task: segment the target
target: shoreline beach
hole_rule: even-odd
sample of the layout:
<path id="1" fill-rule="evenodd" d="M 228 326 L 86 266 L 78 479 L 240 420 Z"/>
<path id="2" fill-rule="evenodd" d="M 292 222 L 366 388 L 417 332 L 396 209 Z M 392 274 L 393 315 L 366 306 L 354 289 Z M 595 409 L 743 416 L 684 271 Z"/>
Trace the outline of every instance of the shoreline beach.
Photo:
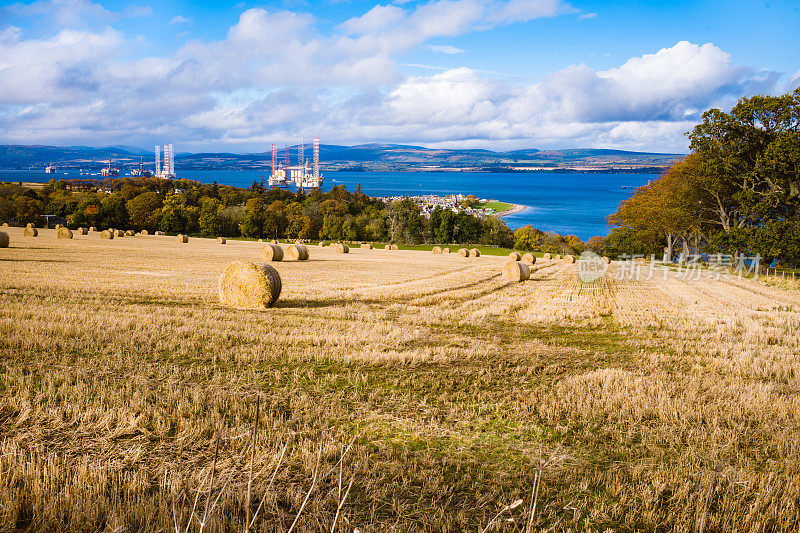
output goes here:
<path id="1" fill-rule="evenodd" d="M 513 204 L 512 208 L 504 211 L 493 214 L 493 216 L 500 218 L 521 212 L 529 207 L 525 205 Z"/>

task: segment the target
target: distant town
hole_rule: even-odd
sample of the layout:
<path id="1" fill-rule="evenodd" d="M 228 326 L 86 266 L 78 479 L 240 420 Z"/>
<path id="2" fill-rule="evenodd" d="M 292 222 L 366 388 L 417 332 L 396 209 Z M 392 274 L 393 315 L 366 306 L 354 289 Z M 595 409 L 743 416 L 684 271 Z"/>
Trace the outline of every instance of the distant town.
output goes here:
<path id="1" fill-rule="evenodd" d="M 456 213 L 463 212 L 481 218 L 491 215 L 502 216 L 521 210 L 526 207 L 490 199 L 477 198 L 473 195 L 453 194 L 449 195 L 431 195 L 411 196 L 403 195 L 379 197 L 386 204 L 396 201 L 409 199 L 415 203 L 424 217 L 429 218 L 434 209 L 439 208 L 448 210 Z"/>

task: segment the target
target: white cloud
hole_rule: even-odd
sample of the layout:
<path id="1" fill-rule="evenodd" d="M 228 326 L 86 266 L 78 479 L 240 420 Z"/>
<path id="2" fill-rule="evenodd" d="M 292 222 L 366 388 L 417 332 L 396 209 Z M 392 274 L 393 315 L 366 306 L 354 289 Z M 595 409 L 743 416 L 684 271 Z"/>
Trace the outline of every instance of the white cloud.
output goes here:
<path id="1" fill-rule="evenodd" d="M 19 40 L 18 36 L 0 40 L 0 105 L 41 104 L 56 102 L 72 102 L 91 96 L 87 93 L 96 93 L 105 82 L 95 67 L 112 55 L 122 42 L 120 35 L 113 29 L 107 28 L 101 33 L 64 30 L 50 39 Z"/>
<path id="2" fill-rule="evenodd" d="M 465 50 L 449 45 L 429 45 L 428 47 L 431 51 L 444 54 L 453 55 L 460 54 L 465 52 Z"/>
<path id="3" fill-rule="evenodd" d="M 365 34 L 383 30 L 398 23 L 405 18 L 406 14 L 402 8 L 391 5 L 378 5 L 373 8 L 362 16 L 349 19 L 339 26 L 346 34 Z"/>
<path id="4" fill-rule="evenodd" d="M 192 19 L 187 18 L 181 15 L 176 15 L 168 22 L 171 24 L 190 24 L 192 23 Z"/>
<path id="5" fill-rule="evenodd" d="M 511 22 L 524 22 L 538 18 L 551 17 L 561 14 L 576 12 L 572 7 L 557 0 L 511 0 L 501 4 L 492 12 L 499 13 L 499 17 L 495 18 L 490 16 L 489 19 L 494 21 L 506 23 Z"/>
<path id="6" fill-rule="evenodd" d="M 594 12 L 590 12 L 588 13 L 584 13 L 578 16 L 578 18 L 582 20 L 586 20 L 593 19 L 598 17 L 598 14 Z"/>

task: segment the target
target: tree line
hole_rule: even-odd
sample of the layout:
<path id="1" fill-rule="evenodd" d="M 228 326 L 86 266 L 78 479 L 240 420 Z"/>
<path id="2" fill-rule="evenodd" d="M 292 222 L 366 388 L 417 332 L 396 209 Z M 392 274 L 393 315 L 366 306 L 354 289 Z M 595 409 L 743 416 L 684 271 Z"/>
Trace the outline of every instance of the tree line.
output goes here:
<path id="1" fill-rule="evenodd" d="M 651 183 L 636 190 L 631 198 L 621 203 L 618 209 L 608 220 L 614 227 L 601 244 L 609 255 L 632 254 L 667 254 L 670 258 L 677 254 L 715 253 L 760 255 L 767 264 L 775 261 L 784 266 L 800 266 L 800 87 L 795 92 L 779 96 L 755 96 L 742 99 L 727 113 L 715 108 L 705 112 L 700 123 L 689 134 L 691 153 Z"/>
<path id="2" fill-rule="evenodd" d="M 541 232 L 528 226 L 513 233 L 497 216 L 477 217 L 470 214 L 437 207 L 426 218 L 415 203 L 408 199 L 385 203 L 380 199 L 369 197 L 358 188 L 351 193 L 345 186 L 336 186 L 327 192 L 266 188 L 262 182 L 254 182 L 249 189 L 211 183 L 205 184 L 185 179 L 131 178 L 100 180 L 52 180 L 38 189 L 7 183 L 0 184 L 0 220 L 16 223 L 42 225 L 41 214 L 56 215 L 66 220 L 69 227 L 87 227 L 161 231 L 172 234 L 182 233 L 207 237 L 227 237 L 394 242 L 412 245 L 426 243 L 471 243 L 509 248 L 555 250 L 565 238 Z"/>

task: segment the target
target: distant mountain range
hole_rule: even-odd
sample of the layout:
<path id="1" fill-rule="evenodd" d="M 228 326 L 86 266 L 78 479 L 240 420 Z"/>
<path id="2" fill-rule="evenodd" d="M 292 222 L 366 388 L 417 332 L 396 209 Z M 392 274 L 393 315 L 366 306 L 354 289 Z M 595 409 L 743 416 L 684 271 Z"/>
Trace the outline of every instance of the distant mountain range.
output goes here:
<path id="1" fill-rule="evenodd" d="M 320 145 L 321 164 L 324 170 L 448 170 L 455 169 L 521 171 L 543 168 L 573 170 L 631 170 L 663 168 L 684 157 L 684 154 L 656 153 L 601 149 L 586 149 L 546 150 L 528 149 L 500 152 L 476 149 L 433 149 L 417 146 L 386 144 L 367 144 L 354 146 Z M 140 159 L 146 166 L 153 167 L 153 151 L 129 146 L 112 146 L 100 148 L 77 146 L 62 147 L 33 145 L 0 145 L 0 169 L 41 169 L 52 164 L 64 169 L 97 169 L 107 164 L 109 159 L 114 159 L 115 165 L 127 168 L 139 165 Z M 271 152 L 249 154 L 219 153 L 176 153 L 176 170 L 263 170 L 271 166 Z M 289 148 L 290 163 L 297 164 L 297 145 Z M 305 157 L 311 158 L 311 145 L 305 145 Z M 279 160 L 283 161 L 284 151 L 279 150 Z"/>

